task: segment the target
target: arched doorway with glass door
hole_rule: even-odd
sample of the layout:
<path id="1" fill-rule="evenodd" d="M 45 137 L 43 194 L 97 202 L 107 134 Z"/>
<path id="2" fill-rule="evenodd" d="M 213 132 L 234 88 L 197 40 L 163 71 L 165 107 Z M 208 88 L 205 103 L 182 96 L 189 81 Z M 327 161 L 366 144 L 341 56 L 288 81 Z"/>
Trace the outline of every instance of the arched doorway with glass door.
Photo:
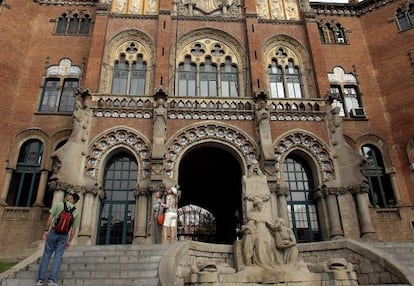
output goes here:
<path id="1" fill-rule="evenodd" d="M 135 206 L 135 188 L 137 183 L 138 169 L 137 161 L 131 153 L 125 150 L 120 150 L 111 155 L 104 168 L 103 175 L 103 182 L 102 184 L 105 195 L 104 199 L 100 202 L 99 218 L 97 236 L 97 245 L 120 244 L 132 244 L 134 236 Z"/>
<path id="2" fill-rule="evenodd" d="M 180 187 L 181 195 L 179 203 L 178 240 L 188 239 L 212 243 L 232 244 L 237 239 L 243 219 L 242 214 L 242 169 L 239 161 L 234 153 L 223 145 L 210 143 L 198 145 L 186 152 L 180 161 L 178 181 Z"/>
<path id="3" fill-rule="evenodd" d="M 314 178 L 311 167 L 302 154 L 296 153 L 291 153 L 286 158 L 284 162 L 284 179 L 287 184 L 289 193 L 287 201 L 289 220 L 290 225 L 295 233 L 296 239 L 299 243 L 318 241 L 322 239 L 317 207 L 315 202 L 312 197 L 312 192 L 314 189 Z"/>

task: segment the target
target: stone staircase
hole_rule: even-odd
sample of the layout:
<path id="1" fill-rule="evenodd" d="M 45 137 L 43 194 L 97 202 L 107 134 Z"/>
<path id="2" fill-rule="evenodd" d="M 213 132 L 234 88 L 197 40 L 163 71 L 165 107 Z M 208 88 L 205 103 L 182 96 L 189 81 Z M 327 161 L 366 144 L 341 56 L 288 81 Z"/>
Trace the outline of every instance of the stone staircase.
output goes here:
<path id="1" fill-rule="evenodd" d="M 414 243 L 408 242 L 380 242 L 382 243 L 376 242 L 378 243 L 372 243 L 372 246 L 392 256 L 396 259 L 401 263 L 407 267 L 414 273 Z"/>
<path id="2" fill-rule="evenodd" d="M 149 286 L 159 286 L 159 280 L 158 269 L 162 257 L 168 251 L 169 245 L 121 245 L 99 246 L 74 246 L 70 248 L 65 252 L 57 282 L 59 286 L 92 286 L 111 285 L 115 286 L 119 285 L 126 286 L 130 285 Z M 15 273 L 12 273 L 0 281 L 0 286 L 31 286 L 35 282 L 40 261 L 40 257 L 33 263 L 29 264 L 23 269 Z"/>

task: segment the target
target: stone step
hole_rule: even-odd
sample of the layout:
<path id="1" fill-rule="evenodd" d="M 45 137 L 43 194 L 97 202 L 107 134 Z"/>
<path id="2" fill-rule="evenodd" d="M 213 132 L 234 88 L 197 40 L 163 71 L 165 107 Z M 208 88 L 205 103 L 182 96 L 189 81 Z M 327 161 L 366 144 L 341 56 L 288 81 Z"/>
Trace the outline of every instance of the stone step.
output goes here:
<path id="1" fill-rule="evenodd" d="M 158 286 L 159 281 L 158 276 L 158 269 L 160 261 L 165 252 L 169 249 L 169 245 L 111 245 L 107 246 L 74 246 L 67 250 L 64 254 L 60 271 L 58 277 L 58 283 L 60 286 L 97 285 L 123 285 Z M 40 257 L 36 262 L 0 281 L 0 286 L 31 286 L 35 282 L 40 261 Z M 49 269 L 53 261 L 53 256 L 50 261 Z"/>
<path id="2" fill-rule="evenodd" d="M 112 286 L 159 286 L 158 278 L 146 279 L 130 279 L 120 278 L 112 279 L 114 278 L 108 279 L 89 279 L 71 278 L 66 279 L 59 279 L 57 282 L 59 286 L 107 286 L 105 285 Z M 34 282 L 33 278 L 29 279 L 20 279 L 4 280 L 0 282 L 0 286 L 32 286 Z"/>

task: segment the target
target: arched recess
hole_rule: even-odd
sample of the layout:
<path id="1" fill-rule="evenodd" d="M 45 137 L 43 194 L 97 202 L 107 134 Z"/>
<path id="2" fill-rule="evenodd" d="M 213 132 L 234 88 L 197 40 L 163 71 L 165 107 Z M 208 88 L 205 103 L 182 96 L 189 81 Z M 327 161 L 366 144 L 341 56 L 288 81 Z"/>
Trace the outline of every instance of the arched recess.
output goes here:
<path id="1" fill-rule="evenodd" d="M 175 63 L 170 66 L 170 74 L 176 74 L 179 63 L 184 61 L 184 56 L 190 53 L 191 45 L 199 42 L 203 42 L 202 46 L 206 43 L 215 42 L 219 43 L 226 55 L 231 57 L 233 63 L 237 64 L 240 80 L 239 87 L 244 87 L 248 86 L 246 72 L 247 67 L 246 52 L 242 44 L 235 38 L 232 35 L 218 29 L 206 28 L 203 28 L 194 30 L 182 36 L 174 43 L 175 47 L 172 47 L 170 55 L 170 63 Z M 240 97 L 249 96 L 250 91 L 246 88 L 240 88 Z M 175 94 L 175 82 L 170 80 L 169 94 Z M 223 57 L 223 61 L 220 63 L 224 63 L 225 57 Z"/>
<path id="2" fill-rule="evenodd" d="M 147 79 L 148 83 L 146 86 L 146 94 L 148 95 L 154 86 L 153 66 L 155 65 L 155 48 L 154 41 L 146 34 L 137 30 L 131 29 L 129 30 L 123 31 L 113 37 L 106 46 L 103 59 L 101 76 L 99 90 L 100 93 L 110 93 L 112 74 L 112 69 L 114 62 L 119 56 L 118 49 L 126 44 L 131 43 L 135 45 L 138 53 L 142 54 L 146 60 L 147 64 Z"/>
<path id="3" fill-rule="evenodd" d="M 102 174 L 97 170 L 102 170 L 105 163 L 105 159 L 112 150 L 122 147 L 131 152 L 135 156 L 138 163 L 139 177 L 140 180 L 148 179 L 150 175 L 150 164 L 151 144 L 147 138 L 134 130 L 122 126 L 106 131 L 97 136 L 92 142 L 89 147 L 89 152 L 87 156 L 85 170 L 85 175 L 100 182 Z"/>
<path id="4" fill-rule="evenodd" d="M 176 184 L 178 183 L 183 194 L 178 207 L 194 204 L 201 206 L 212 213 L 215 217 L 217 231 L 215 235 L 215 242 L 222 243 L 232 243 L 236 237 L 237 233 L 236 229 L 241 227 L 243 216 L 242 201 L 243 197 L 242 190 L 242 176 L 246 173 L 249 160 L 257 158 L 257 145 L 248 135 L 234 127 L 215 121 L 211 121 L 189 126 L 175 133 L 166 145 L 166 156 L 164 162 L 164 167 L 167 177 Z"/>
<path id="5" fill-rule="evenodd" d="M 301 74 L 303 86 L 303 98 L 316 98 L 317 96 L 315 88 L 315 83 L 312 70 L 312 65 L 311 58 L 308 52 L 302 44 L 293 38 L 289 36 L 285 35 L 278 35 L 268 39 L 262 44 L 263 58 L 263 62 L 264 74 L 266 78 L 264 85 L 265 85 L 264 89 L 270 92 L 270 79 L 267 70 L 268 67 L 271 62 L 272 58 L 274 58 L 279 49 L 283 49 L 289 52 L 289 57 L 297 61 Z"/>
<path id="6" fill-rule="evenodd" d="M 295 150 L 301 151 L 308 155 L 309 165 L 314 166 L 312 172 L 315 174 L 321 174 L 315 180 L 315 187 L 319 187 L 318 186 L 335 179 L 335 170 L 332 157 L 329 149 L 327 145 L 314 135 L 304 130 L 293 130 L 281 136 L 274 145 L 276 164 L 276 174 L 278 178 L 281 178 L 282 170 L 285 158 L 286 158 L 287 154 Z"/>
<path id="7" fill-rule="evenodd" d="M 207 121 L 202 123 L 188 126 L 176 132 L 166 144 L 166 153 L 164 163 L 164 169 L 168 178 L 176 182 L 178 179 L 178 172 L 179 162 L 184 153 L 190 148 L 203 142 L 215 142 L 223 144 L 235 152 L 242 161 L 241 163 L 243 174 L 245 174 L 247 169 L 248 161 L 252 159 L 257 159 L 257 154 L 258 147 L 254 140 L 249 135 L 238 129 L 220 122 L 212 121 Z"/>

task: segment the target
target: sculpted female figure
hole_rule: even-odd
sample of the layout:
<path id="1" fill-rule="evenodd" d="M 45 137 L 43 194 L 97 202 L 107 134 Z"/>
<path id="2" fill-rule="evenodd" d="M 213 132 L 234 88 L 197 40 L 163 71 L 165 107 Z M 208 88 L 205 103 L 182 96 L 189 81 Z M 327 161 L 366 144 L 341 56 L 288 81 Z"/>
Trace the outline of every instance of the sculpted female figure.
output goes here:
<path id="1" fill-rule="evenodd" d="M 264 201 L 260 198 L 254 198 L 253 203 L 253 210 L 248 216 L 249 223 L 254 223 L 253 234 L 254 241 L 253 258 L 253 264 L 266 269 L 270 269 L 274 267 L 275 263 L 274 250 L 274 245 L 273 238 L 268 229 L 266 224 L 267 220 L 265 213 L 262 210 Z M 248 250 L 250 248 L 245 245 L 244 248 Z"/>

